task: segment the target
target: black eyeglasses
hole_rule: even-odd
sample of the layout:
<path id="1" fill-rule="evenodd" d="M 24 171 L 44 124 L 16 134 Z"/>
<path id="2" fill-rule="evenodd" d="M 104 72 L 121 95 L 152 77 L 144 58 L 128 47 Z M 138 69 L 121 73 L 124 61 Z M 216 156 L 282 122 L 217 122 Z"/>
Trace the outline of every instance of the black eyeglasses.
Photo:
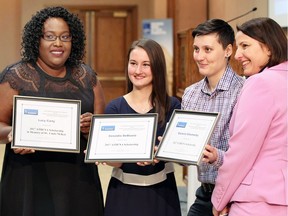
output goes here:
<path id="1" fill-rule="evenodd" d="M 66 42 L 70 42 L 72 40 L 72 36 L 70 34 L 66 33 L 63 34 L 59 36 L 57 36 L 51 33 L 44 33 L 42 36 L 43 39 L 47 41 L 56 41 L 58 37 L 61 40 L 59 41 Z"/>

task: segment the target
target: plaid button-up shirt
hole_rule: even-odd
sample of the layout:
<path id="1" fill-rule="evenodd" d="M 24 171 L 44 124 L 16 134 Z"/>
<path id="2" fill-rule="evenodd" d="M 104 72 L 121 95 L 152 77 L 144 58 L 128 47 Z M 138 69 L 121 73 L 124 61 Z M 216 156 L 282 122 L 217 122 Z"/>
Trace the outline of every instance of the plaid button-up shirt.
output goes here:
<path id="1" fill-rule="evenodd" d="M 198 169 L 198 180 L 203 183 L 209 183 L 214 184 L 218 173 L 218 168 L 222 165 L 223 161 L 224 152 L 228 149 L 228 142 L 230 137 L 229 132 L 229 123 L 232 115 L 233 109 L 237 101 L 237 98 L 244 83 L 245 79 L 235 73 L 230 66 L 227 66 L 226 70 L 221 78 L 218 83 L 214 91 L 212 92 L 209 90 L 207 77 L 198 82 L 186 88 L 182 97 L 182 101 L 181 108 L 184 110 L 190 110 L 206 112 L 219 112 L 220 116 L 219 120 L 211 137 L 210 144 L 218 149 L 218 159 L 212 164 L 205 163 L 201 162 Z"/>

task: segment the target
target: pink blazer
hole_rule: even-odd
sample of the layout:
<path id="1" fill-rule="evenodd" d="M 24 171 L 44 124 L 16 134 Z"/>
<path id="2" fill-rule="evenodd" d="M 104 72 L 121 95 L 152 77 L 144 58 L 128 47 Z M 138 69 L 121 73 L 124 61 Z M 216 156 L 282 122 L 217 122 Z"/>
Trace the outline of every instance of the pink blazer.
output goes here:
<path id="1" fill-rule="evenodd" d="M 224 157 L 224 162 L 219 171 L 212 197 L 212 202 L 215 208 L 220 212 L 230 201 L 245 202 L 265 202 L 270 204 L 283 205 L 288 205 L 288 137 L 287 139 L 288 130 L 287 126 L 288 120 L 287 112 L 288 98 L 288 61 L 270 68 L 266 68 L 263 72 L 252 76 L 246 81 L 238 99 L 230 124 L 230 129 L 231 137 L 229 143 L 229 148 Z"/>

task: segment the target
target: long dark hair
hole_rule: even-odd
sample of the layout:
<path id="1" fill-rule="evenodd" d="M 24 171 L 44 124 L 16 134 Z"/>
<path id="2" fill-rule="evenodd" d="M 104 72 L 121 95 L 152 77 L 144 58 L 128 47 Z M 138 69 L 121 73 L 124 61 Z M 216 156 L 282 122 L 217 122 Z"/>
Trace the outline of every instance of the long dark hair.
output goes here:
<path id="1" fill-rule="evenodd" d="M 74 66 L 78 65 L 82 62 L 85 52 L 85 43 L 86 39 L 84 30 L 83 25 L 81 21 L 78 16 L 70 12 L 62 7 L 46 7 L 36 13 L 26 25 L 24 26 L 22 38 L 21 49 L 22 60 L 28 62 L 36 62 L 39 55 L 39 50 L 40 40 L 43 34 L 43 26 L 46 20 L 52 17 L 57 18 L 61 18 L 68 24 L 71 36 L 72 36 L 72 44 L 71 53 L 65 64 L 67 66 Z"/>
<path id="2" fill-rule="evenodd" d="M 139 39 L 141 40 L 134 41 L 129 49 L 127 58 L 129 63 L 130 55 L 131 51 L 137 47 L 139 47 L 145 50 L 149 58 L 153 78 L 152 83 L 152 91 L 150 99 L 155 109 L 159 116 L 159 123 L 163 125 L 166 123 L 165 118 L 166 118 L 166 114 L 169 110 L 170 106 L 170 100 L 167 92 L 166 63 L 164 54 L 163 50 L 159 44 L 153 40 L 149 39 Z M 130 92 L 133 90 L 133 86 L 132 82 L 128 78 L 127 87 L 127 91 Z"/>

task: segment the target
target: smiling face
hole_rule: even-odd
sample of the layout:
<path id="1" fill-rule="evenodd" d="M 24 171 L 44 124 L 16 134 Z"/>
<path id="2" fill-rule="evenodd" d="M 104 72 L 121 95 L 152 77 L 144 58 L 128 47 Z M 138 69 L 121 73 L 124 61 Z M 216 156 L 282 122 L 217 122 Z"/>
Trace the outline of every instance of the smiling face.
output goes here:
<path id="1" fill-rule="evenodd" d="M 226 68 L 227 64 L 227 58 L 231 55 L 232 51 L 232 46 L 228 45 L 226 49 L 223 48 L 222 44 L 219 43 L 219 36 L 215 33 L 204 35 L 199 35 L 194 38 L 194 45 L 193 43 L 194 50 L 193 57 L 197 64 L 200 74 L 207 77 L 209 81 L 209 79 L 213 79 L 217 80 L 221 78 Z"/>
<path id="2" fill-rule="evenodd" d="M 139 47 L 134 48 L 130 53 L 128 65 L 128 76 L 133 85 L 133 88 L 141 89 L 147 87 L 152 88 L 152 80 L 153 78 L 151 69 L 150 60 L 145 50 Z"/>
<path id="3" fill-rule="evenodd" d="M 62 69 L 65 65 L 66 60 L 68 59 L 71 52 L 71 41 L 65 42 L 61 41 L 59 37 L 57 37 L 55 41 L 48 41 L 43 38 L 40 39 L 39 52 L 39 57 L 37 62 L 45 71 Z M 62 39 L 66 35 L 70 34 L 69 28 L 66 22 L 61 18 L 50 18 L 45 21 L 43 28 L 43 33 L 51 37 L 53 35 L 57 36 L 62 36 Z"/>
<path id="4" fill-rule="evenodd" d="M 266 66 L 270 58 L 271 53 L 266 45 L 252 38 L 240 31 L 236 33 L 236 35 L 235 39 L 236 39 L 237 50 L 235 55 L 235 59 L 239 61 L 242 65 L 243 71 L 245 76 L 250 76 L 257 73 Z"/>

